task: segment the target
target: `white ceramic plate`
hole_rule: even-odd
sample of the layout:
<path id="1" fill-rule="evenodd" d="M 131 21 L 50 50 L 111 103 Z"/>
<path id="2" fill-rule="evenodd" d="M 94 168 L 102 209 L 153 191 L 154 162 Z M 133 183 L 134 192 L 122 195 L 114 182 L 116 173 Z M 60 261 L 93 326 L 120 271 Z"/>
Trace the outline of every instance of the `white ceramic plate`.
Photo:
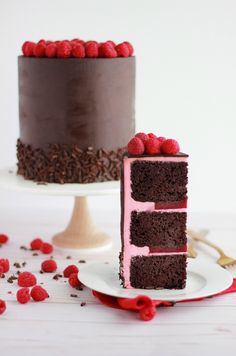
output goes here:
<path id="1" fill-rule="evenodd" d="M 118 276 L 118 262 L 113 262 L 105 263 L 103 262 L 89 263 L 80 268 L 79 277 L 80 281 L 86 286 L 96 291 L 112 296 L 128 298 L 132 298 L 141 295 L 145 295 L 155 300 L 178 301 L 186 299 L 202 298 L 216 294 L 228 288 L 232 284 L 233 279 L 230 273 L 216 264 L 195 260 L 190 260 L 188 263 L 186 288 L 182 290 L 156 290 L 134 289 L 124 289 L 120 284 Z"/>

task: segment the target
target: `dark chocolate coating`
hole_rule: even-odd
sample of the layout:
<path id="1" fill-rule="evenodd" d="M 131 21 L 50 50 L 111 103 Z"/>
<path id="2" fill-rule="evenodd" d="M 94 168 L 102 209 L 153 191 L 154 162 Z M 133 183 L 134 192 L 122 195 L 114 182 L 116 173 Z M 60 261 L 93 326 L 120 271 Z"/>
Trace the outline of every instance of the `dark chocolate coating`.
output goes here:
<path id="1" fill-rule="evenodd" d="M 49 144 L 65 144 L 70 145 L 77 144 L 82 150 L 91 146 L 95 149 L 105 148 L 110 150 L 125 147 L 135 131 L 135 57 L 110 59 L 104 58 L 69 58 L 65 59 L 57 58 L 30 58 L 18 56 L 19 80 L 19 103 L 20 139 L 23 144 L 29 144 L 34 148 L 46 149 Z"/>

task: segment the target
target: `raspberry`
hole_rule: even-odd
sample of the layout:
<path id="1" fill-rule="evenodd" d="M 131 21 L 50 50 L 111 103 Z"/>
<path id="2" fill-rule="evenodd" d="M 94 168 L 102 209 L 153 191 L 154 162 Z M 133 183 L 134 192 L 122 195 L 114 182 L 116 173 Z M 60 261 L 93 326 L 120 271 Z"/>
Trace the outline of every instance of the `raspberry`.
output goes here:
<path id="1" fill-rule="evenodd" d="M 10 264 L 8 259 L 0 259 L 0 266 L 2 267 L 3 273 L 4 273 L 8 272 L 10 268 Z"/>
<path id="2" fill-rule="evenodd" d="M 0 264 L 0 279 L 4 273 L 3 268 Z"/>
<path id="3" fill-rule="evenodd" d="M 5 301 L 4 301 L 0 299 L 0 315 L 4 313 L 6 309 L 6 305 Z"/>
<path id="4" fill-rule="evenodd" d="M 52 272 L 56 271 L 57 267 L 57 263 L 53 260 L 46 260 L 42 262 L 41 267 L 42 271 L 51 273 Z"/>
<path id="5" fill-rule="evenodd" d="M 158 140 L 158 139 L 153 138 L 149 138 L 145 144 L 145 151 L 147 154 L 151 154 L 151 155 L 155 154 L 159 154 L 161 151 L 161 144 Z"/>
<path id="6" fill-rule="evenodd" d="M 86 57 L 90 58 L 94 58 L 98 57 L 98 46 L 97 42 L 93 41 L 90 41 L 85 44 Z"/>
<path id="7" fill-rule="evenodd" d="M 41 245 L 41 248 L 40 249 L 43 254 L 49 254 L 53 252 L 53 245 L 49 243 L 45 242 Z"/>
<path id="8" fill-rule="evenodd" d="M 117 47 L 116 46 L 115 42 L 110 40 L 106 41 L 107 44 L 108 42 L 111 46 L 112 45 L 113 48 Z"/>
<path id="9" fill-rule="evenodd" d="M 138 133 L 134 136 L 140 138 L 144 144 L 145 144 L 145 143 L 148 139 L 149 138 L 148 135 L 144 134 L 146 133 L 141 132 L 139 133 Z"/>
<path id="10" fill-rule="evenodd" d="M 59 43 L 57 47 L 57 56 L 61 58 L 69 58 L 71 54 L 71 46 L 69 42 L 70 41 L 63 41 Z"/>
<path id="11" fill-rule="evenodd" d="M 155 134 L 151 133 L 149 133 L 148 136 L 149 138 L 153 138 L 157 139 L 157 136 Z"/>
<path id="12" fill-rule="evenodd" d="M 33 240 L 32 240 L 30 244 L 32 250 L 40 250 L 42 246 L 43 242 L 41 238 L 37 238 Z"/>
<path id="13" fill-rule="evenodd" d="M 33 300 L 37 302 L 42 301 L 49 297 L 49 296 L 46 290 L 40 286 L 37 285 L 33 287 L 30 294 Z"/>
<path id="14" fill-rule="evenodd" d="M 167 138 L 161 136 L 156 138 L 160 141 L 158 142 L 162 142 L 161 143 L 165 141 L 166 139 Z"/>
<path id="15" fill-rule="evenodd" d="M 71 275 L 70 273 L 69 279 L 68 281 L 71 287 L 75 288 L 81 286 L 81 282 L 79 281 L 77 273 L 72 273 Z"/>
<path id="16" fill-rule="evenodd" d="M 72 51 L 72 55 L 77 58 L 84 58 L 85 56 L 85 49 L 83 45 L 79 43 L 78 43 L 74 45 L 73 46 Z"/>
<path id="17" fill-rule="evenodd" d="M 38 44 L 42 44 L 46 45 L 47 43 L 47 41 L 43 39 L 42 39 L 38 41 Z"/>
<path id="18" fill-rule="evenodd" d="M 40 58 L 45 56 L 46 45 L 45 41 L 44 43 L 42 39 L 40 43 L 40 40 L 36 45 L 34 49 L 34 53 L 35 57 L 36 57 Z"/>
<path id="19" fill-rule="evenodd" d="M 127 48 L 128 46 L 129 52 L 129 56 L 132 56 L 134 52 L 134 49 L 131 43 L 127 41 L 125 41 L 124 44 L 126 44 Z"/>
<path id="20" fill-rule="evenodd" d="M 129 57 L 130 53 L 129 47 L 123 42 L 123 43 L 118 44 L 115 48 L 118 56 L 121 57 Z"/>
<path id="21" fill-rule="evenodd" d="M 25 304 L 29 302 L 30 300 L 30 292 L 29 288 L 25 287 L 23 288 L 22 288 L 18 290 L 16 295 L 17 301 L 21 304 Z"/>
<path id="22" fill-rule="evenodd" d="M 4 234 L 0 234 L 0 245 L 3 244 L 7 243 L 9 239 L 9 237 L 8 236 Z"/>
<path id="23" fill-rule="evenodd" d="M 101 45 L 99 48 L 99 56 L 102 57 L 109 58 L 113 58 L 117 57 L 117 53 L 115 48 L 109 43 L 106 42 L 102 44 Z"/>
<path id="24" fill-rule="evenodd" d="M 135 137 L 131 139 L 128 144 L 128 153 L 132 155 L 142 155 L 144 152 L 144 145 L 143 141 L 139 138 L 137 137 Z"/>
<path id="25" fill-rule="evenodd" d="M 78 267 L 75 265 L 71 265 L 67 266 L 63 272 L 64 277 L 69 278 L 71 274 L 77 274 L 79 271 Z"/>
<path id="26" fill-rule="evenodd" d="M 46 56 L 46 57 L 51 58 L 56 57 L 57 51 L 57 47 L 55 43 L 51 43 L 47 45 L 46 48 L 45 52 Z"/>
<path id="27" fill-rule="evenodd" d="M 31 273 L 29 272 L 23 272 L 19 274 L 18 279 L 18 285 L 21 287 L 31 287 L 35 285 L 36 285 L 37 281 L 36 277 Z"/>
<path id="28" fill-rule="evenodd" d="M 36 44 L 34 42 L 26 41 L 22 46 L 22 51 L 24 55 L 25 56 L 27 57 L 34 56 L 34 51 Z"/>
<path id="29" fill-rule="evenodd" d="M 180 147 L 178 142 L 176 140 L 172 139 L 168 139 L 161 143 L 161 149 L 162 153 L 172 155 L 176 154 L 180 151 Z"/>

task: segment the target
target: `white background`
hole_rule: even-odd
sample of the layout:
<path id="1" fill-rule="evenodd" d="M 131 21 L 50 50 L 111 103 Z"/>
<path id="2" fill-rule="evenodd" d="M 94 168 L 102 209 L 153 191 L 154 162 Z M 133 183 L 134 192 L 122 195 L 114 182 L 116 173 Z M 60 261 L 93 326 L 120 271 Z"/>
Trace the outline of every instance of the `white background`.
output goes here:
<path id="1" fill-rule="evenodd" d="M 190 164 L 189 187 L 190 207 L 191 211 L 221 211 L 233 213 L 236 207 L 236 193 L 235 189 L 236 173 L 235 163 L 236 95 L 236 0 L 148 0 L 144 1 L 124 0 L 117 1 L 107 0 L 92 1 L 70 0 L 42 1 L 22 0 L 0 0 L 0 32 L 1 36 L 0 67 L 0 167 L 12 165 L 15 161 L 15 143 L 18 136 L 17 57 L 20 52 L 21 45 L 25 40 L 58 39 L 79 37 L 85 39 L 107 40 L 111 39 L 117 41 L 129 40 L 135 45 L 137 60 L 137 85 L 136 108 L 137 130 L 156 132 L 161 135 L 177 138 L 181 144 L 182 150 L 190 154 Z M 5 192 L 0 191 L 0 205 L 11 205 L 13 198 L 16 204 L 57 205 L 67 206 L 70 202 L 69 198 L 49 198 Z M 119 198 L 104 198 L 104 206 L 119 209 Z M 93 198 L 93 204 L 99 207 L 101 198 Z"/>

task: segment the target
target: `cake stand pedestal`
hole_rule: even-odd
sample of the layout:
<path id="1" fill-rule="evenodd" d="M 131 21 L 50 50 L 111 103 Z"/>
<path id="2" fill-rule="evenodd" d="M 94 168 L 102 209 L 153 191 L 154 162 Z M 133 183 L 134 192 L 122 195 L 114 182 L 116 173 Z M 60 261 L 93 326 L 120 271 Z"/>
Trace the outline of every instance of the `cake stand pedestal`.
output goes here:
<path id="1" fill-rule="evenodd" d="M 95 252 L 109 248 L 112 244 L 112 238 L 107 234 L 100 231 L 92 221 L 89 211 L 87 196 L 109 195 L 119 193 L 119 182 L 115 181 L 99 183 L 79 184 L 63 184 L 65 185 L 51 183 L 45 184 L 39 184 L 32 181 L 26 180 L 22 177 L 17 175 L 15 169 L 2 169 L 0 172 L 0 188 L 17 191 L 39 194 L 62 196 L 73 196 L 75 197 L 73 210 L 71 218 L 65 230 L 56 234 L 53 238 L 53 244 L 61 248 L 72 249 L 76 249 L 82 252 Z"/>

